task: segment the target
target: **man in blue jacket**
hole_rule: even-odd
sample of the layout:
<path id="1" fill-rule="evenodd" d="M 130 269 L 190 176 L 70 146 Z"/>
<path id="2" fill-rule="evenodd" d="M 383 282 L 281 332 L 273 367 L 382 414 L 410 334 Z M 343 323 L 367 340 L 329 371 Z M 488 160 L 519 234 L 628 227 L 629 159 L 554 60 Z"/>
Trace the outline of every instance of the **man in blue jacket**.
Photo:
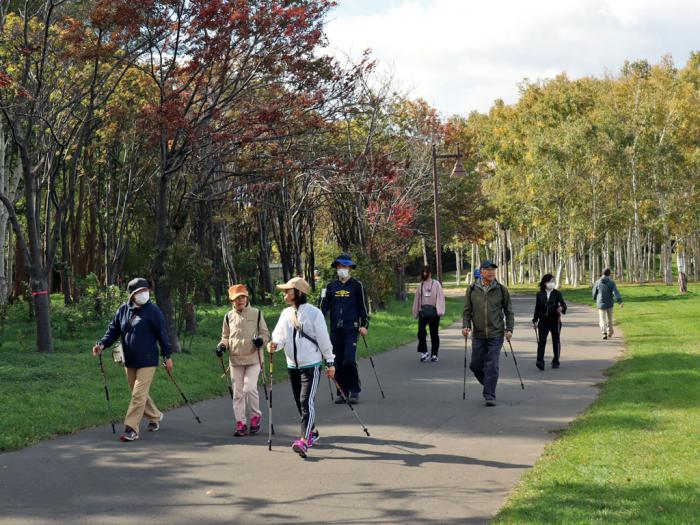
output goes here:
<path id="1" fill-rule="evenodd" d="M 593 298 L 596 302 L 599 313 L 599 325 L 604 339 L 612 338 L 613 333 L 613 316 L 614 300 L 616 300 L 622 309 L 623 305 L 622 299 L 614 281 L 610 278 L 611 272 L 610 268 L 605 268 L 603 275 L 595 284 L 592 291 Z"/>
<path id="2" fill-rule="evenodd" d="M 321 294 L 321 303 L 320 307 L 325 316 L 330 312 L 330 332 L 336 366 L 336 379 L 351 403 L 358 403 L 361 388 L 357 370 L 356 355 L 358 334 L 366 337 L 369 321 L 367 298 L 362 283 L 351 276 L 351 270 L 357 268 L 349 254 L 342 254 L 334 260 L 331 266 L 337 270 L 338 279 L 328 284 Z M 337 404 L 344 403 L 343 398 L 338 394 Z"/>
<path id="3" fill-rule="evenodd" d="M 120 339 L 124 355 L 124 363 L 129 386 L 132 396 L 125 420 L 125 430 L 120 436 L 120 440 L 127 442 L 138 439 L 140 422 L 144 415 L 149 421 L 147 429 L 152 432 L 159 430 L 163 416 L 149 395 L 150 386 L 159 362 L 158 343 L 168 371 L 172 372 L 171 348 L 164 317 L 160 309 L 150 301 L 149 281 L 138 277 L 128 283 L 129 301 L 121 305 L 103 337 L 92 349 L 93 355 L 97 355 Z"/>

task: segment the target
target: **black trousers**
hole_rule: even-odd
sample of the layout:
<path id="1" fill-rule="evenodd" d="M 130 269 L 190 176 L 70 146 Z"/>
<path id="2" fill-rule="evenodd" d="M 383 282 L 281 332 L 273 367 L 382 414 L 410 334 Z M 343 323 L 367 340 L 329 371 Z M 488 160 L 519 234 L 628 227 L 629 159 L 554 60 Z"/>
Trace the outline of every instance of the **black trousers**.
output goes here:
<path id="1" fill-rule="evenodd" d="M 360 393 L 361 387 L 357 367 L 356 358 L 358 335 L 358 329 L 353 326 L 347 329 L 341 328 L 336 329 L 331 332 L 331 341 L 335 358 L 336 372 L 335 379 L 341 387 L 346 395 L 350 393 Z"/>
<path id="2" fill-rule="evenodd" d="M 548 334 L 552 334 L 553 353 L 554 355 L 552 363 L 559 363 L 561 347 L 560 342 L 560 323 L 558 319 L 551 320 L 545 319 L 541 319 L 538 324 L 539 341 L 537 351 L 537 363 L 544 363 L 544 356 Z"/>
<path id="3" fill-rule="evenodd" d="M 418 321 L 418 346 L 417 350 L 419 353 L 423 353 L 427 352 L 427 332 L 426 327 L 430 329 L 431 349 L 431 354 L 437 357 L 440 343 L 439 332 L 439 328 L 440 318 L 438 317 L 428 320 L 424 319 L 419 316 Z"/>
<path id="4" fill-rule="evenodd" d="M 316 366 L 309 368 L 295 369 L 289 368 L 288 373 L 294 397 L 301 419 L 301 437 L 308 439 L 309 433 L 315 428 L 315 405 L 314 401 L 318 386 L 320 374 L 320 366 Z"/>

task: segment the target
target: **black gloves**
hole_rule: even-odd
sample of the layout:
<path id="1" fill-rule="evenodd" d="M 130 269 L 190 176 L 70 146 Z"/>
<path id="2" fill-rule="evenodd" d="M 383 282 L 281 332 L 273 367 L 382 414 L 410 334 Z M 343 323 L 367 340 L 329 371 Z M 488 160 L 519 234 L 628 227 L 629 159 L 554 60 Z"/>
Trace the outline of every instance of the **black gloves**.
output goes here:
<path id="1" fill-rule="evenodd" d="M 253 343 L 256 348 L 258 349 L 262 347 L 264 343 L 263 339 L 261 337 L 257 337 L 253 339 Z"/>
<path id="2" fill-rule="evenodd" d="M 218 345 L 216 349 L 216 354 L 218 357 L 222 357 L 227 350 L 225 346 L 223 345 Z"/>

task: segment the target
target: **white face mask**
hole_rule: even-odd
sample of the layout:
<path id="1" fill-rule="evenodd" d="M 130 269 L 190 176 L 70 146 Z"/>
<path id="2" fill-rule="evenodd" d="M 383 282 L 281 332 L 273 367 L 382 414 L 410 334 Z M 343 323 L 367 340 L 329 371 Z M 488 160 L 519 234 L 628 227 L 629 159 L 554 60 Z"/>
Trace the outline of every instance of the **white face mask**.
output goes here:
<path id="1" fill-rule="evenodd" d="M 148 291 L 144 291 L 137 293 L 134 297 L 134 301 L 136 304 L 141 306 L 145 304 L 149 301 L 150 297 L 150 292 Z"/>
<path id="2" fill-rule="evenodd" d="M 546 289 L 551 291 L 552 290 L 555 288 L 555 282 L 551 281 L 546 283 Z"/>
<path id="3" fill-rule="evenodd" d="M 350 271 L 347 269 L 338 269 L 337 272 L 339 278 L 341 279 L 345 279 L 349 278 L 350 275 Z"/>

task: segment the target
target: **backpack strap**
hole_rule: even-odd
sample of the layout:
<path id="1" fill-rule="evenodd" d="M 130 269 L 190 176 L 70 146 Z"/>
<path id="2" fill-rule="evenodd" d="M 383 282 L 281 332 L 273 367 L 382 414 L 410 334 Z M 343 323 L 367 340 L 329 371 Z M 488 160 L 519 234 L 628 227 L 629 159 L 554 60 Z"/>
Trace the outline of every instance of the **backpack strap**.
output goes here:
<path id="1" fill-rule="evenodd" d="M 313 338 L 304 332 L 303 329 L 299 330 L 295 327 L 294 329 L 294 333 L 293 337 L 295 341 L 296 339 L 297 332 L 302 338 L 304 338 L 308 340 L 314 344 L 319 352 L 320 352 L 320 348 L 318 342 Z"/>

